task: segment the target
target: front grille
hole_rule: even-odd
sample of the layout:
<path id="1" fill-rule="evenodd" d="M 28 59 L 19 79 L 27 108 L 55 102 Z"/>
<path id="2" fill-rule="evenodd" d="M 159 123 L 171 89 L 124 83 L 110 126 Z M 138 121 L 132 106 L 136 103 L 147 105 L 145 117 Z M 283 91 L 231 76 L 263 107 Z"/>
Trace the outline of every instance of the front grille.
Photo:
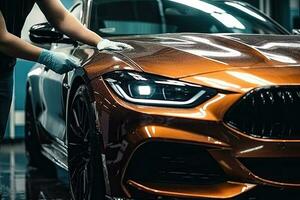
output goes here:
<path id="1" fill-rule="evenodd" d="M 240 162 L 255 175 L 261 178 L 268 180 L 284 183 L 289 183 L 300 184 L 300 158 L 239 158 Z"/>
<path id="2" fill-rule="evenodd" d="M 288 86 L 284 87 L 274 87 L 257 89 L 252 91 L 245 96 L 226 113 L 224 120 L 228 125 L 237 129 L 244 133 L 258 138 L 279 139 L 300 139 L 300 86 Z"/>
<path id="3" fill-rule="evenodd" d="M 166 184 L 181 185 L 209 185 L 224 182 L 226 178 L 224 173 L 217 163 L 205 149 L 197 145 L 166 142 L 148 142 L 137 149 L 128 166 L 125 176 L 125 181 L 132 180 L 142 183 Z"/>

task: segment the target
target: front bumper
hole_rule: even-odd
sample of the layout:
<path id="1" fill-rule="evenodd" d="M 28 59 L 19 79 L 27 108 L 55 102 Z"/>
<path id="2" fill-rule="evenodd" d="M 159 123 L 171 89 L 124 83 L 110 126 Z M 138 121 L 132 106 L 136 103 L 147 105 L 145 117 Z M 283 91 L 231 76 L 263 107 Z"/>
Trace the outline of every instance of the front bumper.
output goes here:
<path id="1" fill-rule="evenodd" d="M 201 198 L 224 199 L 240 198 L 257 190 L 261 187 L 270 187 L 275 190 L 300 190 L 300 182 L 279 181 L 259 176 L 249 169 L 242 163 L 242 159 L 255 158 L 272 158 L 276 159 L 287 158 L 300 158 L 300 141 L 272 140 L 257 139 L 239 132 L 224 124 L 222 120 L 226 112 L 242 95 L 237 93 L 229 94 L 220 94 L 202 105 L 194 108 L 184 109 L 149 107 L 136 105 L 125 102 L 110 92 L 102 80 L 96 80 L 93 85 L 94 91 L 102 91 L 94 94 L 99 117 L 100 131 L 103 137 L 104 149 L 106 157 L 107 183 L 110 187 L 109 195 L 113 196 L 137 199 L 178 198 L 189 198 L 196 199 Z M 127 176 L 132 161 L 138 149 L 149 142 L 168 143 L 177 143 L 179 150 L 182 144 L 195 145 L 204 149 L 214 160 L 226 176 L 223 181 L 207 184 L 173 183 L 150 180 L 137 179 Z M 138 171 L 142 174 L 148 173 L 142 163 Z M 150 152 L 144 155 L 144 159 L 148 159 Z"/>

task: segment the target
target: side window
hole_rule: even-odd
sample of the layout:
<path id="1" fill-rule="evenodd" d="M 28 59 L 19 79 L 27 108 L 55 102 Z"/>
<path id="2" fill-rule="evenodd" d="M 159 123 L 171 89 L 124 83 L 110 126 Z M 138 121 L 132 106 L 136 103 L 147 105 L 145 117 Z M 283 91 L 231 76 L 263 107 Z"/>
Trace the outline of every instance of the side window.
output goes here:
<path id="1" fill-rule="evenodd" d="M 77 4 L 72 8 L 70 12 L 81 22 L 82 22 L 83 10 L 82 3 L 78 3 L 80 4 Z"/>
<path id="2" fill-rule="evenodd" d="M 91 25 L 91 29 L 103 35 L 107 36 L 124 35 L 147 34 L 155 34 L 163 32 L 162 27 L 162 18 L 158 1 L 140 0 L 120 0 L 108 1 L 96 0 L 93 5 L 92 14 Z"/>

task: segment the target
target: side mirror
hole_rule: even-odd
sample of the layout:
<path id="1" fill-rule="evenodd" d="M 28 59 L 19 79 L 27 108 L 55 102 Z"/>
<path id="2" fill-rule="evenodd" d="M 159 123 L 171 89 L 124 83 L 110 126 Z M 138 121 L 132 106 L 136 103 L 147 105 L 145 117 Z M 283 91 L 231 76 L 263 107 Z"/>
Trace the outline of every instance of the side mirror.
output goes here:
<path id="1" fill-rule="evenodd" d="M 60 43 L 73 44 L 77 44 L 77 42 L 69 38 L 66 38 L 63 34 L 58 31 L 47 22 L 45 23 L 37 24 L 32 26 L 29 31 L 29 37 L 31 41 L 38 44 L 53 43 Z"/>

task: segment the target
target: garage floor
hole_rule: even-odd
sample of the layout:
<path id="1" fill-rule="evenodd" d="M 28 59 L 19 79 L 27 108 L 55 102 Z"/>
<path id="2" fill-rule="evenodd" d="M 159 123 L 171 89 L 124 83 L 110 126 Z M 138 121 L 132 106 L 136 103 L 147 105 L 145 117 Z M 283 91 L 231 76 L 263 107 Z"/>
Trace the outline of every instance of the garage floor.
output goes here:
<path id="1" fill-rule="evenodd" d="M 52 179 L 46 178 L 45 174 L 42 173 L 33 168 L 27 167 L 27 160 L 25 155 L 24 144 L 20 143 L 21 144 L 10 144 L 2 145 L 0 151 L 0 192 L 2 195 L 2 199 L 0 196 L 0 200 L 19 200 L 28 199 L 32 200 L 41 199 L 70 199 L 66 185 L 65 180 L 58 181 L 57 179 Z M 65 173 L 60 170 L 59 175 L 60 179 L 65 179 Z"/>
<path id="2" fill-rule="evenodd" d="M 2 193 L 2 199 L 0 196 L 0 200 L 24 200 L 22 199 L 33 200 L 44 199 L 59 200 L 70 199 L 68 189 L 67 174 L 62 170 L 58 168 L 58 179 L 53 179 L 47 178 L 47 171 L 41 172 L 31 167 L 27 167 L 27 160 L 25 154 L 24 143 L 14 144 L 2 145 L 0 149 L 0 193 Z M 236 199 L 241 200 L 280 200 L 284 199 L 291 200 L 299 200 L 300 196 L 299 191 L 295 191 L 271 190 L 267 188 L 262 188 L 258 196 L 255 194 L 249 194 L 243 197 Z"/>

